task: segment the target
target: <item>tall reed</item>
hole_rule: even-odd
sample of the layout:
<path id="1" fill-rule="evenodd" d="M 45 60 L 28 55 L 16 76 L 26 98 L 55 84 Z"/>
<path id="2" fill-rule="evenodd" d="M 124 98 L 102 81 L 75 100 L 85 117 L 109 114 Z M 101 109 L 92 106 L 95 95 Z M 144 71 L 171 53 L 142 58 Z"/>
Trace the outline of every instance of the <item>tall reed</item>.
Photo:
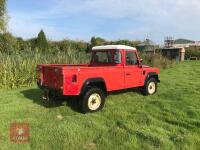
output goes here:
<path id="1" fill-rule="evenodd" d="M 11 55 L 4 53 L 0 53 L 0 88 L 14 88 L 30 86 L 34 84 L 36 80 L 36 68 L 37 64 L 73 64 L 86 63 L 88 62 L 90 57 L 86 53 L 82 52 L 73 52 L 75 53 L 69 52 L 62 52 L 54 53 L 30 52 L 24 52 L 22 53 L 11 54 Z"/>
<path id="2" fill-rule="evenodd" d="M 84 52 L 78 51 L 73 51 L 71 48 L 66 51 L 49 52 L 27 51 L 9 54 L 4 53 L 0 53 L 0 88 L 12 88 L 25 87 L 32 86 L 36 81 L 36 68 L 37 64 L 75 64 L 88 63 L 90 59 L 90 54 L 88 54 L 83 51 Z M 175 63 L 175 62 L 167 59 L 158 54 L 154 56 L 155 55 L 144 54 L 140 54 L 143 59 L 145 64 L 153 66 L 160 68 L 167 68 L 172 67 Z"/>

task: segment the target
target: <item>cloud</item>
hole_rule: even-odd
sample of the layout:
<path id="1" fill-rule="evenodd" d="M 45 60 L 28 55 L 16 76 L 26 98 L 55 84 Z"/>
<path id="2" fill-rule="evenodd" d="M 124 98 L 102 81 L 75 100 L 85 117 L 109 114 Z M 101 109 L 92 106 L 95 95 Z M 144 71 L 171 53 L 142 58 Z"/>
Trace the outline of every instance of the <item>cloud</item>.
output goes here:
<path id="1" fill-rule="evenodd" d="M 61 0 L 56 2 L 55 1 L 54 8 L 55 12 L 61 13 L 72 12 L 70 13 L 90 12 L 91 14 L 95 14 L 101 16 L 111 18 L 134 17 L 138 15 L 153 16 L 163 16 L 174 15 L 174 13 L 181 13 L 185 14 L 186 12 L 190 14 L 193 13 L 200 12 L 199 7 L 200 9 L 200 1 L 198 0 L 176 0 L 178 1 L 170 0 L 118 0 L 86 0 L 82 1 L 78 0 L 71 1 L 65 0 Z"/>
<path id="2" fill-rule="evenodd" d="M 58 40 L 65 38 L 68 35 L 58 30 L 60 29 L 53 26 L 41 23 L 42 22 L 36 21 L 35 22 L 35 18 L 33 15 L 32 17 L 26 14 L 21 13 L 19 14 L 14 13 L 16 14 L 12 14 L 8 15 L 11 16 L 8 26 L 10 33 L 11 31 L 14 35 L 22 37 L 26 39 L 33 38 L 33 37 L 37 37 L 37 34 L 41 31 L 39 30 L 44 29 L 46 34 L 47 34 L 49 39 Z M 41 15 L 40 17 L 42 17 Z"/>
<path id="3" fill-rule="evenodd" d="M 105 36 L 111 39 L 127 38 L 132 39 L 144 39 L 148 37 L 160 43 L 164 37 L 169 35 L 177 37 L 182 37 L 194 39 L 198 39 L 200 33 L 199 29 L 200 23 L 199 16 L 200 18 L 200 1 L 198 0 L 156 0 L 83 0 L 49 0 L 49 1 L 40 2 L 47 7 L 45 10 L 39 10 L 32 12 L 26 12 L 22 10 L 18 10 L 12 13 L 11 14 L 11 19 L 9 25 L 12 32 L 23 37 L 28 37 L 35 36 L 42 27 L 51 39 L 60 39 L 66 37 L 80 38 L 89 39 L 91 35 L 98 35 Z M 29 32 L 24 31 L 28 26 Z"/>
<path id="4" fill-rule="evenodd" d="M 177 1 L 171 0 L 111 0 L 88 0 L 82 1 L 76 0 L 71 2 L 64 0 L 61 1 L 57 1 L 57 5 L 56 10 L 63 10 L 59 12 L 63 14 L 74 13 L 91 14 L 97 17 L 102 17 L 108 19 L 112 19 L 109 21 L 117 20 L 121 21 L 128 22 L 134 26 L 134 29 L 129 25 L 121 29 L 121 32 L 119 32 L 119 35 L 123 35 L 126 37 L 135 37 L 135 35 L 142 37 L 138 34 L 142 34 L 143 38 L 149 34 L 150 37 L 155 38 L 158 42 L 158 38 L 163 39 L 164 36 L 170 35 L 178 37 L 183 36 L 190 38 L 198 39 L 199 37 L 196 33 L 200 24 L 200 20 L 198 19 L 200 16 L 200 0 L 175 0 Z M 121 20 L 125 18 L 126 20 Z"/>

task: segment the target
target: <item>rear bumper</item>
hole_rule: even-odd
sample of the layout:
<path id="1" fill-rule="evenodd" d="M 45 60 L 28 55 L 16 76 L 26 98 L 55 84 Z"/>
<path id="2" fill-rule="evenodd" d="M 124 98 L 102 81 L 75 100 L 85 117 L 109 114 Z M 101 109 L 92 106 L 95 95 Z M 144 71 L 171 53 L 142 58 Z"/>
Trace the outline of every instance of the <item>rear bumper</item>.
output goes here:
<path id="1" fill-rule="evenodd" d="M 45 86 L 41 85 L 40 81 L 39 83 L 38 81 L 37 84 L 38 88 L 39 88 L 44 91 L 51 91 L 55 93 L 57 97 L 58 96 L 63 96 L 63 90 L 61 89 L 56 89 Z"/>

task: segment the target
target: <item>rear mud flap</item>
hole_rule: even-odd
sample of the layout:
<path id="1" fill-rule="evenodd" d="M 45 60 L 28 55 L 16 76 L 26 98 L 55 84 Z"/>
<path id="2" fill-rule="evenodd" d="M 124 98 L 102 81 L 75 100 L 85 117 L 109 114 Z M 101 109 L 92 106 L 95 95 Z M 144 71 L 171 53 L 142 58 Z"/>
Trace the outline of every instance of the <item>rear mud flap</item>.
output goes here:
<path id="1" fill-rule="evenodd" d="M 42 97 L 43 100 L 50 101 L 54 99 L 55 99 L 56 96 L 55 91 L 49 90 L 44 90 L 44 95 Z"/>

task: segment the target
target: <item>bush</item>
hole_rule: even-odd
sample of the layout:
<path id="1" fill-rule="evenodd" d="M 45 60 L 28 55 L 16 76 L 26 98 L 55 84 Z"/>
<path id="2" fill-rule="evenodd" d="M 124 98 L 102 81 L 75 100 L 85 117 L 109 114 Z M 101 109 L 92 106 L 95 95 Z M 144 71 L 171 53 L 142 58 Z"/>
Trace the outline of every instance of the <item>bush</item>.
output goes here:
<path id="1" fill-rule="evenodd" d="M 189 59 L 191 57 L 196 57 L 200 58 L 200 46 L 191 46 L 188 48 L 186 48 L 186 59 Z"/>
<path id="2" fill-rule="evenodd" d="M 141 53 L 140 55 L 141 59 L 142 57 L 144 61 L 143 63 L 154 67 L 158 67 L 160 69 L 164 69 L 172 67 L 176 64 L 176 61 L 174 60 L 170 60 L 167 58 L 162 56 L 161 54 L 157 53 L 156 55 L 145 53 Z"/>

